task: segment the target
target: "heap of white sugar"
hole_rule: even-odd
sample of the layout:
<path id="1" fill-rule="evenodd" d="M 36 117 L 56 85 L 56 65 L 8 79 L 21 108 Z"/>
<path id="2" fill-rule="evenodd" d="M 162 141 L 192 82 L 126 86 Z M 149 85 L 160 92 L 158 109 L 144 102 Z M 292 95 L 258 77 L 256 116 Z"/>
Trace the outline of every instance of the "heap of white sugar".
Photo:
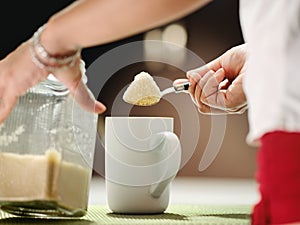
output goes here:
<path id="1" fill-rule="evenodd" d="M 144 106 L 149 106 L 155 104 L 159 102 L 161 97 L 161 93 L 159 88 L 150 74 L 146 72 L 141 72 L 135 76 L 133 81 L 128 87 L 124 93 L 123 96 L 123 100 L 128 103 L 135 105 Z"/>

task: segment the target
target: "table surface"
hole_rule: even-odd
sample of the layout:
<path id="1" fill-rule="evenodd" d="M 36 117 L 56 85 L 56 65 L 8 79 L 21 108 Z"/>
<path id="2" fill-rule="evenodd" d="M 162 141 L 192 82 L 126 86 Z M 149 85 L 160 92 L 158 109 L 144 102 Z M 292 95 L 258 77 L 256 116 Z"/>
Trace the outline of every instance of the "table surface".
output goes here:
<path id="1" fill-rule="evenodd" d="M 176 177 L 172 185 L 170 203 L 168 209 L 163 214 L 145 215 L 135 215 L 115 214 L 111 212 L 106 203 L 106 198 L 105 181 L 100 175 L 92 178 L 90 189 L 89 204 L 87 215 L 78 219 L 41 219 L 17 217 L 11 215 L 0 211 L 0 224 L 11 225 L 17 224 L 28 225 L 38 224 L 73 225 L 167 225 L 227 225 L 250 225 L 250 214 L 253 206 L 258 200 L 257 186 L 255 181 L 250 179 L 235 179 L 192 177 Z"/>
<path id="2" fill-rule="evenodd" d="M 234 178 L 225 178 L 203 177 L 191 177 L 177 176 L 174 180 L 171 187 L 170 205 L 184 204 L 211 205 L 253 205 L 258 201 L 259 197 L 257 190 L 257 184 L 254 179 Z M 106 205 L 106 197 L 105 180 L 100 176 L 94 176 L 91 183 L 89 199 L 89 205 Z"/>

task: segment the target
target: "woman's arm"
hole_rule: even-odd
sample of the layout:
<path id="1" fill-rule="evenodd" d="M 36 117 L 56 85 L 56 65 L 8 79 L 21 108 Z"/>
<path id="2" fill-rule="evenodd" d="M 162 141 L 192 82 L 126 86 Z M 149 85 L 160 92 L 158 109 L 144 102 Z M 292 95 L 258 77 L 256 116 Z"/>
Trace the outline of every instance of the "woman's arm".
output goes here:
<path id="1" fill-rule="evenodd" d="M 50 54 L 57 55 L 63 55 L 79 46 L 83 48 L 102 44 L 118 40 L 167 23 L 174 20 L 179 19 L 200 8 L 211 0 L 78 0 L 63 10 L 54 15 L 50 18 L 44 31 L 41 37 L 41 43 Z"/>
<path id="2" fill-rule="evenodd" d="M 74 96 L 76 101 L 86 110 L 98 113 L 103 113 L 106 107 L 101 103 L 97 101 L 90 95 L 86 85 L 81 81 L 80 59 L 80 55 L 73 53 L 80 53 L 80 48 L 90 47 L 118 40 L 155 27 L 180 18 L 194 11 L 210 1 L 211 0 L 78 0 L 50 18 L 45 27 L 32 38 L 26 41 L 0 61 L 0 124 L 7 118 L 17 101 L 19 96 L 26 92 L 32 86 L 45 79 L 50 72 L 54 74 L 59 80 L 65 84 Z M 71 56 L 72 62 L 65 64 L 66 68 L 54 70 L 50 69 L 54 66 L 59 66 L 66 61 L 60 59 L 65 56 Z"/>

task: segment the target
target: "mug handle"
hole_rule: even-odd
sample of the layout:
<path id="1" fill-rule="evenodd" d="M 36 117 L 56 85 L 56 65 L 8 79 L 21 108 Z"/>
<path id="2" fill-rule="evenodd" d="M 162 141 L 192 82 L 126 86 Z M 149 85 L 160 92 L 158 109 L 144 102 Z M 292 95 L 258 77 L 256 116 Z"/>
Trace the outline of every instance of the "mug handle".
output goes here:
<path id="1" fill-rule="evenodd" d="M 166 131 L 167 132 L 161 132 L 156 134 L 152 136 L 151 141 L 153 143 L 160 143 L 158 147 L 162 151 L 166 151 L 167 155 L 167 157 L 164 161 L 165 166 L 162 168 L 166 168 L 164 173 L 161 178 L 158 182 L 150 186 L 150 192 L 151 196 L 155 198 L 159 198 L 164 191 L 176 176 L 176 175 L 180 168 L 181 158 L 181 147 L 180 142 L 176 134 L 175 133 Z"/>

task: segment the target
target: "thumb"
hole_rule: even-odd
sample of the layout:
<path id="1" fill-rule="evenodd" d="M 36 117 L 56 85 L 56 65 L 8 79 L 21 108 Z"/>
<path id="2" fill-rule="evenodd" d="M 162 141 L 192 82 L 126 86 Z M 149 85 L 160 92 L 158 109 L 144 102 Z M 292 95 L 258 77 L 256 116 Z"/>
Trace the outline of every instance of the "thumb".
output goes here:
<path id="1" fill-rule="evenodd" d="M 180 78 L 181 79 L 177 79 L 173 82 L 173 86 L 176 85 L 188 82 L 189 80 L 188 79 Z"/>

